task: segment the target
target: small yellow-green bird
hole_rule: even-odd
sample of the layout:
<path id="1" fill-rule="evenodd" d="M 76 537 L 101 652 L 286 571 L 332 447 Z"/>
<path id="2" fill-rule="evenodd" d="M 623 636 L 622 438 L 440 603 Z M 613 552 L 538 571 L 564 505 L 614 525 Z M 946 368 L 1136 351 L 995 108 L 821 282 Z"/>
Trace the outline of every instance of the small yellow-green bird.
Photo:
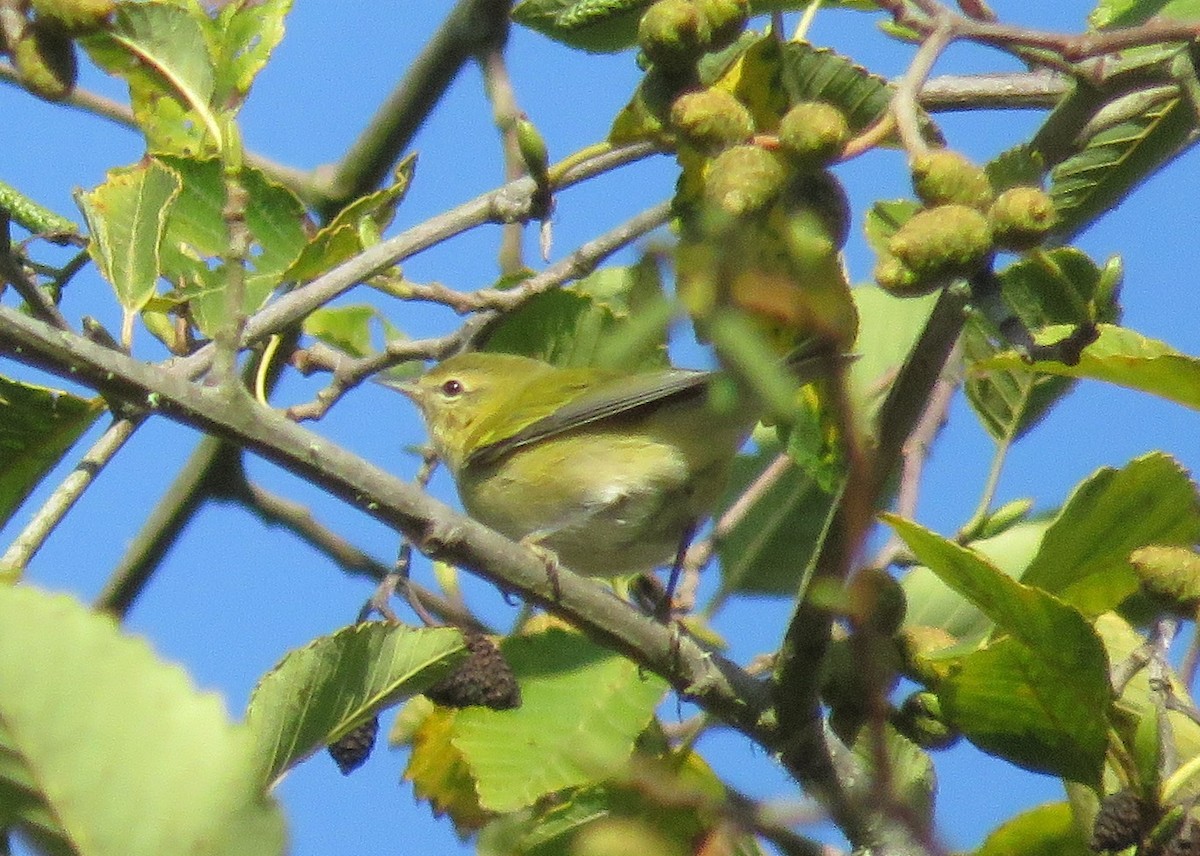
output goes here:
<path id="1" fill-rule="evenodd" d="M 668 369 L 630 374 L 591 368 L 563 368 L 523 356 L 495 353 L 468 353 L 449 358 L 412 383 L 396 386 L 420 406 L 433 448 L 452 474 L 467 514 L 510 538 L 549 549 L 568 569 L 586 576 L 613 577 L 650 571 L 675 559 L 700 523 L 709 515 L 726 486 L 733 459 L 759 417 L 757 406 L 718 409 L 709 401 L 714 372 Z M 810 379 L 830 362 L 819 355 L 792 362 L 799 378 Z"/>

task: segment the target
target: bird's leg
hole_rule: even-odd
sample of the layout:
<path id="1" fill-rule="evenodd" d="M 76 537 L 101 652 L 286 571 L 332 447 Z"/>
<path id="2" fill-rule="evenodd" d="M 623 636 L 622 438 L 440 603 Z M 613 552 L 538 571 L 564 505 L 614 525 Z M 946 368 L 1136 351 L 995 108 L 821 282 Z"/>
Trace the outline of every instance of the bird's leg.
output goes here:
<path id="1" fill-rule="evenodd" d="M 672 616 L 674 608 L 674 596 L 682 571 L 687 551 L 699 528 L 699 521 L 692 521 L 685 528 L 680 539 L 668 579 L 666 589 L 657 611 L 656 617 L 665 623 L 669 622 Z"/>
<path id="2" fill-rule="evenodd" d="M 542 539 L 553 533 L 553 530 L 540 530 L 522 537 L 519 543 L 531 550 L 544 564 L 554 600 L 561 600 L 561 590 L 559 576 L 560 562 L 557 555 L 550 549 L 541 544 Z"/>

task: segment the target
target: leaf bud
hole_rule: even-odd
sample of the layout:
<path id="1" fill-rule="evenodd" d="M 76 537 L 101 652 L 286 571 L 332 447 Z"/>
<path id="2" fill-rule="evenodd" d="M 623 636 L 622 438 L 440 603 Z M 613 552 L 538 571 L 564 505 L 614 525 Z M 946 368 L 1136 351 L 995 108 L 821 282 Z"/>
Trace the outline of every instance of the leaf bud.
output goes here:
<path id="1" fill-rule="evenodd" d="M 940 702 L 936 694 L 928 691 L 918 691 L 909 695 L 891 717 L 891 723 L 899 732 L 925 750 L 939 750 L 949 748 L 959 741 L 960 733 L 942 718 Z"/>
<path id="2" fill-rule="evenodd" d="M 959 153 L 949 149 L 935 149 L 915 157 L 911 165 L 912 180 L 915 193 L 929 207 L 956 203 L 985 211 L 993 201 L 995 194 L 985 171 Z"/>
<path id="3" fill-rule="evenodd" d="M 715 153 L 747 140 L 754 132 L 754 122 L 749 110 L 732 94 L 721 89 L 710 88 L 682 94 L 672 105 L 670 113 L 670 123 L 684 140 L 695 148 L 707 153 Z"/>
<path id="4" fill-rule="evenodd" d="M 73 41 L 62 32 L 47 28 L 36 22 L 24 30 L 21 36 L 12 47 L 12 58 L 22 84 L 36 95 L 50 101 L 59 101 L 67 97 L 73 89 L 77 78 L 77 60 Z"/>
<path id="5" fill-rule="evenodd" d="M 992 239 L 990 226 L 986 217 L 976 209 L 959 204 L 946 204 L 918 212 L 902 225 L 892 236 L 888 244 L 888 251 L 897 258 L 923 282 L 937 281 L 952 277 L 964 277 L 975 273 L 986 261 L 992 250 Z"/>
<path id="6" fill-rule="evenodd" d="M 994 241 L 998 247 L 1018 251 L 1028 250 L 1040 244 L 1057 223 L 1058 218 L 1053 201 L 1047 193 L 1038 187 L 1022 186 L 1008 189 L 1001 193 L 988 211 L 989 220 L 992 226 Z"/>
<path id="7" fill-rule="evenodd" d="M 695 62 L 704 52 L 707 41 L 706 29 L 700 11 L 690 0 L 658 0 L 645 11 L 640 20 L 638 30 L 638 42 L 641 49 L 651 62 L 667 71 L 683 71 L 694 66 Z"/>
<path id="8" fill-rule="evenodd" d="M 795 105 L 782 117 L 778 131 L 780 149 L 802 169 L 815 169 L 830 163 L 840 154 L 850 137 L 850 127 L 845 114 L 835 106 L 822 102 L 802 102 Z"/>
<path id="9" fill-rule="evenodd" d="M 81 35 L 101 29 L 110 21 L 116 5 L 114 0 L 32 0 L 31 4 L 38 21 L 70 35 Z"/>
<path id="10" fill-rule="evenodd" d="M 788 174 L 779 156 L 754 145 L 738 145 L 724 151 L 713 160 L 705 179 L 704 197 L 720 211 L 736 218 L 766 209 L 782 192 Z"/>

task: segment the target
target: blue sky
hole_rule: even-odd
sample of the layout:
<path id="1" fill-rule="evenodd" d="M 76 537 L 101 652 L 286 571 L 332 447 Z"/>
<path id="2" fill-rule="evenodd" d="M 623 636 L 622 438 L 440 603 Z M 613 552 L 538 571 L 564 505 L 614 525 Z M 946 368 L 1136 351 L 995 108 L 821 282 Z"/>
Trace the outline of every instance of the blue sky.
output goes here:
<path id="1" fill-rule="evenodd" d="M 129 629 L 148 636 L 164 657 L 183 663 L 201 687 L 222 692 L 233 715 L 239 715 L 255 682 L 285 651 L 351 621 L 370 590 L 280 531 L 265 529 L 237 507 L 211 505 L 190 524 L 130 617 Z M 247 146 L 274 159 L 307 169 L 338 160 L 450 6 L 449 2 L 361 4 L 309 0 L 297 4 L 273 61 L 257 81 L 242 118 Z M 1195 473 L 1200 470 L 1197 414 L 1124 390 L 1086 382 L 1013 449 L 1001 483 L 998 502 L 1028 495 L 1042 510 L 1059 504 L 1075 484 L 1102 465 L 1118 466 L 1154 448 L 1173 452 Z M 1162 172 L 1077 242 L 1098 261 L 1119 252 L 1126 262 L 1125 323 L 1188 353 L 1200 354 L 1200 291 L 1193 277 L 1199 261 L 1190 203 L 1200 185 L 1200 157 L 1191 152 Z M 344 779 L 323 755 L 298 767 L 277 791 L 288 813 L 295 854 L 350 852 L 457 852 L 461 847 L 447 822 L 435 821 L 398 780 L 404 757 L 382 750 L 359 772 Z M 190 451 L 198 435 L 161 420 L 147 425 L 86 496 L 34 561 L 29 577 L 38 584 L 92 598 Z M 15 88 L 0 88 L 0 177 L 37 200 L 78 220 L 70 192 L 101 183 L 106 169 L 138 160 L 143 148 L 140 136 L 85 114 L 40 102 Z M 554 160 L 601 138 L 639 79 L 632 53 L 587 58 L 515 27 L 508 55 L 518 100 L 543 132 Z M 498 141 L 476 69 L 468 67 L 415 141 L 420 158 L 413 190 L 400 211 L 396 228 L 404 228 L 501 183 Z M 964 747 L 936 757 L 941 784 L 940 819 L 949 846 L 967 848 L 1017 808 L 1062 795 L 1057 781 L 1017 772 Z M 555 217 L 555 257 L 672 193 L 673 161 L 660 157 L 560 195 Z M 991 443 L 961 398 L 933 456 L 922 492 L 918 518 L 932 528 L 950 532 L 971 514 L 990 461 Z M 371 459 L 411 476 L 417 463 L 402 450 L 424 436 L 407 401 L 381 389 L 362 389 L 333 410 L 317 428 Z M 498 229 L 489 227 L 416 257 L 404 266 L 409 277 L 470 290 L 493 282 Z M 839 170 L 853 201 L 856 226 L 847 254 L 853 281 L 867 278 L 873 262 L 861 237 L 861 218 L 869 201 L 910 194 L 899 154 L 871 155 Z M 261 461 L 250 460 L 251 475 L 273 489 L 309 504 L 318 518 L 385 561 L 396 551 L 395 534 Z M 887 76 L 902 71 L 913 49 L 885 41 L 873 27 L 880 16 L 822 12 L 812 31 L 812 41 L 831 45 Z M 983 161 L 1026 137 L 1039 121 L 1037 113 L 967 114 L 940 120 L 951 145 Z M 756 797 L 787 797 L 795 792 L 770 760 L 735 737 L 716 735 L 701 744 L 727 779 Z M 766 600 L 734 602 L 720 620 L 741 661 L 769 648 L 786 620 L 786 605 Z M 1078 31 L 1089 8 L 1085 3 L 1030 4 L 1011 1 L 991 3 L 1003 20 Z M 69 318 L 93 313 L 114 330 L 120 323 L 105 283 L 89 270 L 72 285 L 64 308 Z M 456 321 L 449 313 L 387 305 L 391 320 L 414 337 L 447 331 Z M 993 50 L 956 46 L 937 71 L 1014 70 L 1014 62 Z M 485 586 L 469 586 L 470 602 L 501 624 L 512 610 Z M 122 85 L 86 69 L 81 85 L 122 98 Z M 317 387 L 298 380 L 280 390 L 288 401 L 305 400 Z M 43 491 L 2 532 L 5 543 L 18 533 Z M 0 372 L 37 377 L 6 362 Z M 428 565 L 418 564 L 415 573 L 428 581 Z M 449 498 L 448 485 L 438 480 L 434 488 Z"/>

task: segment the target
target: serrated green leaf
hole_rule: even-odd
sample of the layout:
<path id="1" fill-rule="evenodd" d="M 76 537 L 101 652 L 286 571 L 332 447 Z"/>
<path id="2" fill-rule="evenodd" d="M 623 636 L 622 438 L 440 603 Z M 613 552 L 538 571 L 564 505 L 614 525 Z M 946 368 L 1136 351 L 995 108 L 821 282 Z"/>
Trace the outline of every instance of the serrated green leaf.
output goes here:
<path id="1" fill-rule="evenodd" d="M 980 369 L 999 369 L 1032 377 L 1051 375 L 1069 378 L 1100 380 L 1149 393 L 1200 411 L 1200 359 L 1176 351 L 1164 342 L 1146 337 L 1130 329 L 1111 325 L 1100 325 L 1100 337 L 1085 349 L 1078 364 L 1072 367 L 1058 362 L 1026 363 L 1010 352 L 999 354 L 980 363 Z M 1052 341 L 1068 333 L 1070 327 L 1048 327 L 1043 333 L 1047 340 Z"/>
<path id="2" fill-rule="evenodd" d="M 1186 471 L 1170 456 L 1156 452 L 1131 461 L 1123 469 L 1101 468 L 1075 489 L 1045 534 L 1039 550 L 1022 577 L 1022 582 L 1050 592 L 1091 616 L 1112 608 L 1137 589 L 1137 580 L 1127 558 L 1134 549 L 1151 544 L 1190 545 L 1200 539 L 1200 498 Z"/>
<path id="3" fill-rule="evenodd" d="M 3 724 L 0 770 L 5 776 L 3 785 L 24 795 L 17 824 L 32 827 L 36 840 L 53 840 L 76 853 L 119 856 L 159 856 L 166 853 L 222 854 L 268 854 L 284 852 L 283 818 L 254 775 L 247 731 L 230 721 L 218 695 L 198 692 L 182 669 L 161 662 L 144 641 L 123 635 L 110 617 L 93 612 L 69 597 L 48 594 L 25 586 L 0 586 L 0 720 Z"/>
<path id="4" fill-rule="evenodd" d="M 95 62 L 106 71 L 125 78 L 129 85 L 134 114 L 147 139 L 151 151 L 193 155 L 216 151 L 221 135 L 212 107 L 216 75 L 204 33 L 209 19 L 198 5 L 189 10 L 167 2 L 119 3 L 112 23 L 102 30 L 78 40 Z"/>
<path id="5" fill-rule="evenodd" d="M 671 310 L 663 294 L 658 268 L 653 262 L 647 261 L 629 266 L 602 268 L 567 287 L 542 293 L 523 303 L 516 309 L 503 315 L 482 337 L 484 350 L 521 354 L 565 366 L 601 366 L 629 371 L 659 368 L 666 364 L 666 336 Z"/>
<path id="6" fill-rule="evenodd" d="M 160 249 L 165 232 L 167 219 L 181 188 L 181 180 L 173 170 L 155 161 L 148 161 L 134 166 L 109 170 L 104 184 L 77 196 L 77 201 L 88 225 L 91 240 L 87 249 L 103 276 L 110 282 L 127 313 L 137 313 L 154 296 L 160 272 Z"/>
<path id="7" fill-rule="evenodd" d="M 263 786 L 274 780 L 279 774 L 340 737 L 372 715 L 405 696 L 417 693 L 444 676 L 460 658 L 465 647 L 460 633 L 452 629 L 411 629 L 385 621 L 355 624 L 329 636 L 320 637 L 303 648 L 291 652 L 258 682 L 247 708 L 246 724 L 254 740 L 256 761 Z"/>
<path id="8" fill-rule="evenodd" d="M 533 804 L 539 797 L 555 791 L 604 779 L 625 767 L 638 735 L 645 729 L 667 688 L 665 682 L 620 656 L 599 647 L 580 635 L 555 628 L 539 634 L 509 638 L 502 649 L 521 685 L 522 706 L 505 712 L 475 707 L 458 712 L 453 742 L 462 752 L 474 776 L 482 807 L 495 811 L 513 811 Z"/>
<path id="9" fill-rule="evenodd" d="M 948 676 L 938 684 L 937 691 L 944 715 L 977 747 L 1027 769 L 1047 773 L 1098 788 L 1108 740 L 1107 711 L 1111 696 L 1107 661 L 1102 646 L 1081 618 L 1071 631 L 1064 622 L 1060 644 L 1076 653 L 1074 668 L 1063 657 L 1057 662 L 1048 661 L 1044 650 L 1031 648 L 1012 637 L 1002 638 L 960 659 Z"/>
<path id="10" fill-rule="evenodd" d="M 79 437 L 95 420 L 105 407 L 100 399 L 86 400 L 65 392 L 0 377 L 0 527 L 5 524 L 32 490 L 58 462 Z"/>
<path id="11" fill-rule="evenodd" d="M 614 52 L 630 48 L 636 41 L 638 23 L 642 13 L 653 0 L 520 0 L 511 11 L 513 21 L 570 46 L 593 52 Z"/>
<path id="12" fill-rule="evenodd" d="M 392 222 L 397 208 L 410 187 L 416 163 L 416 155 L 409 155 L 395 168 L 392 185 L 359 198 L 345 207 L 309 240 L 299 255 L 283 274 L 282 279 L 288 282 L 303 282 L 322 274 L 338 264 L 360 253 L 365 247 L 362 227 L 363 221 L 370 221 L 375 229 L 382 231 Z"/>
<path id="13" fill-rule="evenodd" d="M 1044 804 L 1020 813 L 1006 821 L 990 833 L 979 849 L 975 851 L 975 856 L 1091 856 L 1092 852 L 1080 833 L 1070 805 L 1064 802 Z"/>
<path id="14" fill-rule="evenodd" d="M 1111 694 L 1107 657 L 1099 639 L 1079 612 L 1042 590 L 1017 582 L 977 554 L 915 524 L 890 514 L 884 516 L 921 562 L 991 619 L 1002 636 L 959 660 L 955 669 L 936 687 L 948 719 L 979 747 L 1027 768 L 1052 773 L 1090 785 L 1097 785 L 1107 746 L 1107 709 Z"/>
<path id="15" fill-rule="evenodd" d="M 1041 186 L 1045 171 L 1044 159 L 1040 152 L 1035 151 L 1027 145 L 1019 145 L 1002 153 L 986 164 L 985 171 L 994 190 L 998 193 L 1010 188 L 1020 186 Z"/>
<path id="16" fill-rule="evenodd" d="M 907 572 L 901 581 L 906 597 L 907 608 L 905 622 L 906 626 L 925 626 L 941 628 L 967 645 L 980 643 L 992 629 L 992 622 L 970 601 L 927 568 L 918 566 Z M 969 545 L 1009 577 L 1019 578 L 1037 552 L 1049 520 L 1037 520 L 1014 526 L 995 536 L 973 542 Z"/>
<path id="17" fill-rule="evenodd" d="M 1001 271 L 999 277 L 1004 303 L 1028 329 L 1036 330 L 1054 324 L 1078 324 L 1118 317 L 1120 312 L 1115 300 L 1120 278 L 1120 262 L 1111 262 L 1102 269 L 1075 248 L 1058 248 L 1030 254 Z M 1071 382 L 1022 370 L 1001 370 L 992 359 L 1002 349 L 988 319 L 974 314 L 964 328 L 964 349 L 968 370 L 965 388 L 968 399 L 987 430 L 996 440 L 1016 440 L 1034 426 L 1071 388 Z"/>
<path id="18" fill-rule="evenodd" d="M 217 37 L 212 50 L 215 70 L 214 103 L 222 104 L 239 103 L 246 98 L 255 77 L 265 65 L 271 53 L 283 37 L 285 17 L 292 7 L 293 0 L 261 0 L 253 3 L 230 3 L 223 6 L 214 21 L 212 30 Z"/>
<path id="19" fill-rule="evenodd" d="M 1054 234 L 1063 241 L 1068 240 L 1124 199 L 1130 191 L 1179 154 L 1191 141 L 1196 123 L 1194 109 L 1184 97 L 1173 97 L 1153 102 L 1135 117 L 1099 131 L 1080 150 L 1054 166 L 1051 171 L 1049 191 L 1059 218 Z M 1121 97 L 1138 98 L 1137 92 Z"/>
<path id="20" fill-rule="evenodd" d="M 814 46 L 806 42 L 789 41 L 783 47 L 780 82 L 792 103 L 803 101 L 822 101 L 836 106 L 844 113 L 852 131 L 858 133 L 885 115 L 891 104 L 892 88 L 884 78 L 872 73 L 849 58 L 828 48 Z"/>
<path id="21" fill-rule="evenodd" d="M 164 156 L 157 159 L 181 175 L 183 186 L 168 219 L 161 249 L 161 262 L 164 276 L 177 286 L 177 297 L 189 301 L 190 315 L 202 332 L 210 336 L 223 327 L 228 309 L 225 297 L 226 270 L 220 260 L 227 249 L 227 229 L 222 213 L 225 197 L 221 163 L 215 160 Z M 307 242 L 304 207 L 292 192 L 268 179 L 260 170 L 246 166 L 240 178 L 248 197 L 246 220 L 252 239 L 246 278 L 244 312 L 249 313 L 258 310 L 281 283 L 282 277 Z"/>

